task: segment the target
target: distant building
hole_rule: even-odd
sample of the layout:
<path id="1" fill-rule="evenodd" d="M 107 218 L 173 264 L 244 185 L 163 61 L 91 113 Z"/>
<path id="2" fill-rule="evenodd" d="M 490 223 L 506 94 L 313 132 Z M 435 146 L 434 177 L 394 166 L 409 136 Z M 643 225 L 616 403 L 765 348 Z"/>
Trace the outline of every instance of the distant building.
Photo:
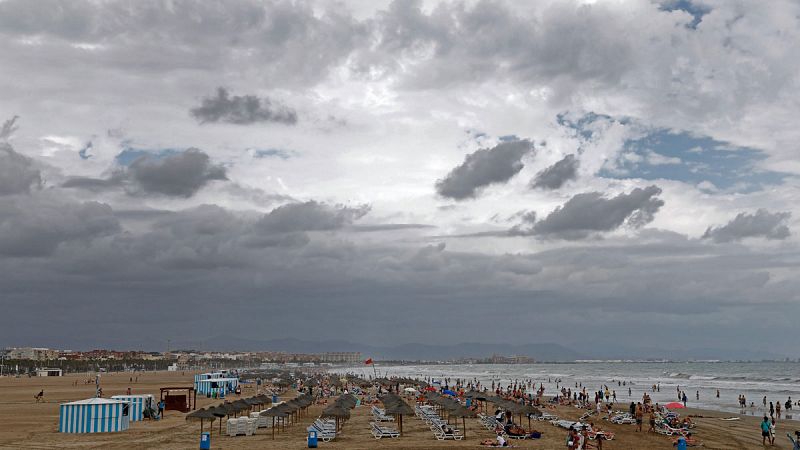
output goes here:
<path id="1" fill-rule="evenodd" d="M 320 355 L 321 362 L 334 363 L 346 363 L 351 364 L 363 362 L 361 352 L 327 352 Z"/>
<path id="2" fill-rule="evenodd" d="M 59 358 L 59 351 L 46 348 L 24 347 L 12 348 L 6 349 L 6 358 L 10 359 L 29 360 L 40 361 L 55 360 Z"/>
<path id="3" fill-rule="evenodd" d="M 56 368 L 37 368 L 36 371 L 36 376 L 41 377 L 57 376 L 58 377 L 63 376 L 62 369 Z"/>

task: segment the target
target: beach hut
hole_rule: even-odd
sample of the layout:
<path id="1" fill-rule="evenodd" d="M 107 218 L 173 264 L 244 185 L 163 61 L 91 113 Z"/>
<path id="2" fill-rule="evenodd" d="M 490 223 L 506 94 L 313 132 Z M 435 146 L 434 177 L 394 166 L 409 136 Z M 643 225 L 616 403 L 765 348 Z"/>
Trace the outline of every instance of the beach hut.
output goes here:
<path id="1" fill-rule="evenodd" d="M 195 381 L 195 388 L 197 393 L 204 396 L 222 398 L 227 394 L 235 391 L 239 383 L 238 378 L 209 378 L 207 379 L 199 379 Z"/>
<path id="2" fill-rule="evenodd" d="M 126 431 L 129 426 L 129 419 L 130 403 L 126 401 L 100 398 L 92 398 L 90 399 L 61 404 L 59 410 L 59 432 L 66 433 L 97 433 Z"/>
<path id="3" fill-rule="evenodd" d="M 144 417 L 144 409 L 154 409 L 155 404 L 154 402 L 153 395 L 149 394 L 142 394 L 140 395 L 115 395 L 111 397 L 112 399 L 126 401 L 131 404 L 130 411 L 130 421 L 141 421 Z"/>

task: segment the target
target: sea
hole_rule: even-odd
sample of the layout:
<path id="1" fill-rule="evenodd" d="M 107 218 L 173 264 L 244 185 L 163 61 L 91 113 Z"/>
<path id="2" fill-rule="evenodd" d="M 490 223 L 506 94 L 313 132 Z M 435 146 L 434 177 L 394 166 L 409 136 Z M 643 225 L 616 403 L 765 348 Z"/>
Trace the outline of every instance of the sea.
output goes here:
<path id="1" fill-rule="evenodd" d="M 796 405 L 800 397 L 800 362 L 604 362 L 509 364 L 435 364 L 383 365 L 377 362 L 375 366 L 340 367 L 332 370 L 337 373 L 351 373 L 367 378 L 376 374 L 380 377 L 407 377 L 442 381 L 449 377 L 451 385 L 456 378 L 480 381 L 482 385 L 491 388 L 492 382 L 504 387 L 516 381 L 532 381 L 545 387 L 545 396 L 552 396 L 562 387 L 575 389 L 576 382 L 591 394 L 605 386 L 611 391 L 616 391 L 617 403 L 624 404 L 640 400 L 646 391 L 654 401 L 662 404 L 678 401 L 678 390 L 685 391 L 688 399 L 687 406 L 762 417 L 769 408 L 769 402 L 781 402 L 782 418 L 800 420 L 800 406 Z M 745 396 L 748 407 L 741 409 L 738 403 L 739 394 Z M 794 402 L 793 410 L 786 411 L 784 403 L 790 398 Z M 659 386 L 660 390 L 653 391 L 653 385 Z M 763 404 L 765 396 L 767 400 L 766 409 Z M 715 394 L 719 389 L 719 399 Z"/>

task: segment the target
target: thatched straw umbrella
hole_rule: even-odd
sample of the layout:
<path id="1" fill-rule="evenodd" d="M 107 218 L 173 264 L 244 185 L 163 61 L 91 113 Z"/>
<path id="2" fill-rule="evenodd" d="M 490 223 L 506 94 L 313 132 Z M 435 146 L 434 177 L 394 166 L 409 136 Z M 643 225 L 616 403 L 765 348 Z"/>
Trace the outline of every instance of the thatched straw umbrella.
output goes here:
<path id="1" fill-rule="evenodd" d="M 451 410 L 449 414 L 453 417 L 457 419 L 458 417 L 462 418 L 463 428 L 463 434 L 466 438 L 466 418 L 469 417 L 471 418 L 476 417 L 476 413 L 469 409 L 463 407 L 459 407 Z"/>
<path id="2" fill-rule="evenodd" d="M 528 429 L 531 430 L 531 415 L 538 417 L 542 415 L 542 412 L 537 408 L 531 405 L 523 404 L 518 409 L 518 413 L 524 415 L 528 417 L 529 426 Z"/>
<path id="3" fill-rule="evenodd" d="M 186 420 L 200 420 L 201 426 L 201 433 L 203 432 L 204 420 L 210 420 L 213 425 L 213 421 L 217 418 L 211 411 L 209 411 L 202 408 L 192 412 L 186 415 Z M 213 426 L 212 428 L 212 434 L 213 432 Z"/>
<path id="4" fill-rule="evenodd" d="M 336 423 L 336 430 L 339 431 L 344 420 L 349 419 L 350 415 L 350 410 L 345 407 L 336 405 L 332 405 L 324 409 L 319 417 L 326 418 L 334 418 Z"/>
<path id="5" fill-rule="evenodd" d="M 227 414 L 227 410 L 224 408 L 211 406 L 206 409 L 208 411 L 212 413 L 219 421 L 219 432 L 221 435 L 222 431 L 221 429 L 222 423 L 222 418 L 229 414 Z"/>
<path id="6" fill-rule="evenodd" d="M 277 408 L 271 408 L 266 410 L 259 413 L 262 416 L 272 417 L 272 438 L 274 441 L 275 435 L 275 419 L 278 418 L 282 420 L 288 415 L 287 413 L 277 410 Z"/>
<path id="7" fill-rule="evenodd" d="M 383 399 L 386 414 L 389 414 L 397 417 L 399 426 L 400 435 L 402 436 L 403 432 L 403 415 L 413 415 L 414 411 L 405 401 L 398 397 L 385 399 Z"/>

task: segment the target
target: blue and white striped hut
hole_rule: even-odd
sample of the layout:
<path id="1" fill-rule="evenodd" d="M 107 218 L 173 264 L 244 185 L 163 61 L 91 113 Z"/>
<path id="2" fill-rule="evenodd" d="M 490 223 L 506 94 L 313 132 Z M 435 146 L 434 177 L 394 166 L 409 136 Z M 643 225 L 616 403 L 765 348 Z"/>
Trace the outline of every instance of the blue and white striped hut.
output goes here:
<path id="1" fill-rule="evenodd" d="M 129 417 L 130 403 L 126 401 L 101 398 L 92 398 L 90 399 L 61 404 L 59 412 L 59 432 L 68 433 L 94 433 L 123 431 L 129 429 Z"/>
<path id="2" fill-rule="evenodd" d="M 154 408 L 155 406 L 152 394 L 143 394 L 139 395 L 115 395 L 110 398 L 130 402 L 130 421 L 139 421 L 143 420 L 143 413 L 146 408 Z"/>
<path id="3" fill-rule="evenodd" d="M 234 391 L 239 383 L 238 378 L 211 378 L 207 379 L 200 379 L 195 381 L 195 389 L 197 394 L 222 398 L 227 394 Z"/>

